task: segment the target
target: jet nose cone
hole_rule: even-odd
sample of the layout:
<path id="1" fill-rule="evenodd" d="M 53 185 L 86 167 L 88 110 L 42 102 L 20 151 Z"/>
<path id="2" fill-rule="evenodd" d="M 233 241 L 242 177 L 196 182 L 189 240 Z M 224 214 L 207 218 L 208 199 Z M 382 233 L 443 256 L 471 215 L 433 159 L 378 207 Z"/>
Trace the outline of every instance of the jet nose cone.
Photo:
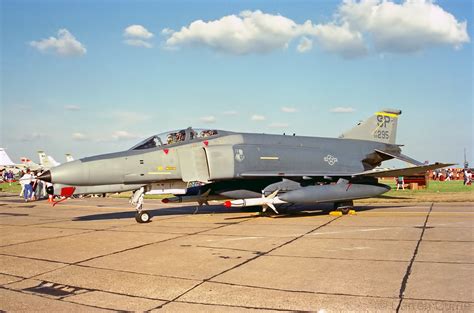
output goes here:
<path id="1" fill-rule="evenodd" d="M 43 181 L 50 182 L 51 182 L 52 176 L 51 178 L 51 173 L 49 170 L 45 172 L 38 176 L 37 179 L 39 179 Z"/>

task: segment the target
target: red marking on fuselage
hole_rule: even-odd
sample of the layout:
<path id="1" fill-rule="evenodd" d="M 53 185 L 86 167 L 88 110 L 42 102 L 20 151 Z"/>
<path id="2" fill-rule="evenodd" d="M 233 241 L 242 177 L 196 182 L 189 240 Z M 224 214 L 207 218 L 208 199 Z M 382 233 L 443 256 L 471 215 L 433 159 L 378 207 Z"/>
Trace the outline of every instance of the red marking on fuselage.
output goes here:
<path id="1" fill-rule="evenodd" d="M 51 199 L 52 205 L 53 207 L 57 204 L 66 200 L 73 195 L 76 188 L 74 187 L 63 187 L 61 190 L 60 197 L 61 195 L 62 199 L 58 201 L 53 201 L 55 200 Z"/>
<path id="2" fill-rule="evenodd" d="M 164 153 L 167 155 L 169 153 L 169 149 L 163 149 Z"/>
<path id="3" fill-rule="evenodd" d="M 203 144 L 207 147 L 209 143 L 206 139 L 204 142 L 203 140 Z"/>
<path id="4" fill-rule="evenodd" d="M 73 195 L 76 188 L 74 187 L 63 187 L 61 190 L 60 196 L 63 197 L 71 197 Z"/>

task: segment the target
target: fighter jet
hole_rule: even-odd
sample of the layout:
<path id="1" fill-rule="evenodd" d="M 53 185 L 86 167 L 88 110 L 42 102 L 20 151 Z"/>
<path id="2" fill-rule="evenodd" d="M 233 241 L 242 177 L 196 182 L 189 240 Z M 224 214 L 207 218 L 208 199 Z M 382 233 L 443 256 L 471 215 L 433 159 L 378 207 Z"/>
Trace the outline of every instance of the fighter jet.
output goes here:
<path id="1" fill-rule="evenodd" d="M 6 152 L 4 148 L 0 148 L 0 170 L 2 170 L 6 169 L 11 170 L 16 174 L 21 171 L 26 169 L 37 170 L 41 168 L 40 165 L 37 164 L 32 161 L 26 157 L 21 157 L 20 161 L 22 162 L 18 164 L 17 164 L 12 161 Z"/>
<path id="2" fill-rule="evenodd" d="M 439 163 L 425 165 L 401 153 L 401 145 L 396 144 L 397 125 L 401 110 L 386 109 L 378 112 L 337 138 L 329 138 L 232 132 L 222 130 L 189 128 L 151 136 L 125 151 L 83 158 L 57 166 L 42 174 L 39 179 L 62 185 L 60 194 L 66 197 L 84 191 L 97 193 L 110 192 L 133 191 L 130 203 L 136 207 L 136 222 L 143 223 L 150 221 L 150 215 L 143 207 L 144 193 L 156 190 L 182 189 L 185 193 L 164 199 L 163 202 L 181 202 L 194 201 L 201 204 L 214 199 L 226 199 L 225 207 L 261 206 L 265 212 L 268 208 L 278 213 L 277 205 L 287 204 L 333 202 L 336 209 L 346 213 L 352 208 L 354 199 L 373 197 L 389 191 L 391 187 L 379 183 L 377 178 L 410 175 L 452 165 Z M 396 159 L 410 163 L 413 167 L 398 169 L 375 170 L 382 162 L 391 159 Z M 196 185 L 188 189 L 189 184 Z"/>
<path id="3" fill-rule="evenodd" d="M 47 154 L 43 151 L 38 151 L 38 155 L 40 162 L 41 167 L 44 169 L 49 169 L 56 166 L 60 165 L 60 163 L 55 160 L 52 156 L 46 155 Z"/>

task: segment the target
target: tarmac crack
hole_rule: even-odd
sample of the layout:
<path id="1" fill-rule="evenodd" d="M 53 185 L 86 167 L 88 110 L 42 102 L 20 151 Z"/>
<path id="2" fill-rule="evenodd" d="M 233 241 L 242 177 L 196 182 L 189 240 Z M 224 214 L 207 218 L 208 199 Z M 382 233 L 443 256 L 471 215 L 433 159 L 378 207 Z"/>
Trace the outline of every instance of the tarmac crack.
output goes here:
<path id="1" fill-rule="evenodd" d="M 51 237 L 43 238 L 34 240 L 15 243 L 5 245 L 1 245 L 0 248 L 2 248 L 19 245 L 32 243 L 36 242 L 47 241 L 45 240 L 56 239 L 65 238 L 74 236 L 79 235 L 91 233 L 98 231 L 99 230 L 88 230 L 90 231 L 85 230 L 84 232 L 71 234 L 67 235 L 63 235 Z"/>
<path id="2" fill-rule="evenodd" d="M 217 277 L 251 262 L 257 259 L 262 256 L 266 255 L 299 239 L 313 232 L 322 228 L 323 227 L 328 225 L 341 217 L 336 217 L 325 223 L 316 227 L 281 244 L 265 252 L 259 253 L 253 257 L 246 260 L 238 264 L 220 272 L 208 278 L 203 280 L 199 283 L 177 296 L 173 299 L 166 302 L 153 309 L 158 309 L 162 308 L 168 304 L 176 301 L 188 293 L 197 288 L 206 282 L 208 282 Z"/>
<path id="3" fill-rule="evenodd" d="M 399 302 L 397 307 L 396 310 L 397 313 L 399 312 L 404 298 L 404 294 L 407 286 L 408 281 L 412 271 L 412 267 L 414 263 L 425 232 L 429 217 L 434 205 L 434 203 L 432 203 L 429 210 L 427 214 L 423 225 L 421 234 L 416 246 L 412 257 L 407 267 L 404 277 L 403 277 L 399 293 Z"/>
<path id="4" fill-rule="evenodd" d="M 71 265 L 75 265 L 81 263 L 86 262 L 103 257 L 109 256 L 124 252 L 131 251 L 137 249 L 155 244 L 160 243 L 171 241 L 173 240 L 195 235 L 203 233 L 210 230 L 215 230 L 232 225 L 238 224 L 247 220 L 243 220 L 243 221 L 235 223 L 223 225 L 219 225 L 219 226 L 214 228 L 202 230 L 188 234 L 183 234 L 183 235 L 170 238 L 156 241 L 125 249 L 102 255 L 83 260 L 73 263 L 71 263 Z"/>
<path id="5" fill-rule="evenodd" d="M 239 308 L 255 310 L 274 311 L 288 312 L 288 310 L 286 309 L 270 308 L 262 307 L 258 307 L 239 305 L 219 304 L 204 303 L 191 301 L 173 301 L 177 303 L 192 304 L 196 304 L 210 306 L 221 306 L 231 308 Z M 298 310 L 299 313 L 312 312 L 310 311 L 304 311 Z"/>
<path id="6" fill-rule="evenodd" d="M 297 290 L 286 289 L 266 287 L 250 285 L 231 283 L 227 282 L 215 281 L 210 281 L 209 283 L 225 285 L 231 286 L 251 288 L 255 289 L 275 291 L 285 292 L 292 293 L 300 293 L 309 294 L 326 295 L 341 296 L 354 297 L 365 298 L 384 299 L 388 299 L 392 300 L 399 298 L 397 297 L 377 296 L 369 295 L 351 294 L 347 293 L 323 292 L 319 291 Z"/>

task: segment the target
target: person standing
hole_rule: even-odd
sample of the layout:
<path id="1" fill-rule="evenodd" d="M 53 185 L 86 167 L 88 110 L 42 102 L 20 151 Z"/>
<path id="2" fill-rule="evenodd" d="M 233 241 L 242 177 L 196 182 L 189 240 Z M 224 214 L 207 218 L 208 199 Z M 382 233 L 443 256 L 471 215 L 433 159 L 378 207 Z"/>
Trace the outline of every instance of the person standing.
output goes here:
<path id="1" fill-rule="evenodd" d="M 42 199 L 45 194 L 45 193 L 42 192 L 45 190 L 45 186 L 43 181 L 40 180 L 35 178 L 34 180 L 35 182 L 34 190 L 34 194 L 35 200 L 39 200 Z M 37 178 L 41 173 L 39 171 L 36 175 Z"/>
<path id="2" fill-rule="evenodd" d="M 13 180 L 14 176 L 12 171 L 10 170 L 7 174 L 7 180 L 10 186 L 12 185 Z"/>
<path id="3" fill-rule="evenodd" d="M 404 178 L 403 176 L 399 176 L 397 179 L 397 189 L 395 190 L 399 190 L 401 186 L 402 190 L 404 190 Z"/>
<path id="4" fill-rule="evenodd" d="M 26 202 L 31 199 L 32 193 L 33 191 L 32 186 L 33 174 L 32 176 L 29 169 L 27 169 L 26 173 L 20 178 L 20 182 L 23 186 L 24 184 L 24 193 L 23 193 L 25 201 Z"/>

